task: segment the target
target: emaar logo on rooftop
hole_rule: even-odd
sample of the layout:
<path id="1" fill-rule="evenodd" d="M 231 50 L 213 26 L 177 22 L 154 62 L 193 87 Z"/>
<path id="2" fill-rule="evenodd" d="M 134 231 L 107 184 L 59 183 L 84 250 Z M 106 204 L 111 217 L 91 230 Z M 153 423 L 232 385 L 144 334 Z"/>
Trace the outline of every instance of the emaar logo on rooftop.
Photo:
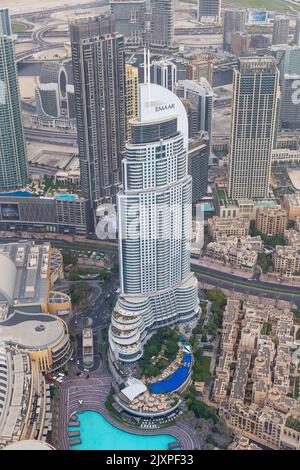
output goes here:
<path id="1" fill-rule="evenodd" d="M 155 107 L 155 111 L 157 112 L 166 110 L 175 109 L 175 104 L 173 103 L 171 104 L 169 104 L 157 106 Z"/>

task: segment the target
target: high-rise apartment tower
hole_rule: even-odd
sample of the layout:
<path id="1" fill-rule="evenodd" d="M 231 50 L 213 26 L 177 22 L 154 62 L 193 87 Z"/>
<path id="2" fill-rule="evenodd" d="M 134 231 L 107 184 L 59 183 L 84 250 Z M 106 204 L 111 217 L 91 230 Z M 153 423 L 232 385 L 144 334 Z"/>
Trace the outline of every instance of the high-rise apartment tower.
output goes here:
<path id="1" fill-rule="evenodd" d="M 21 113 L 21 105 L 15 53 L 12 37 L 2 35 L 0 38 L 0 191 L 12 190 L 23 187 L 28 182 L 28 171 L 26 146 Z"/>
<path id="2" fill-rule="evenodd" d="M 275 59 L 270 57 L 240 58 L 238 68 L 234 70 L 232 122 L 231 137 L 229 185 L 229 195 L 233 200 L 264 198 L 268 196 L 271 168 L 272 152 L 278 117 L 280 92 L 279 85 L 279 73 Z"/>
<path id="3" fill-rule="evenodd" d="M 114 203 L 121 179 L 121 161 L 124 155 L 126 138 L 125 75 L 125 67 L 124 44 L 123 36 L 115 32 L 112 17 L 102 17 L 80 19 L 70 24 L 75 99 L 81 178 L 81 185 L 82 195 L 90 201 L 90 208 L 94 215 L 98 205 L 102 203 Z"/>

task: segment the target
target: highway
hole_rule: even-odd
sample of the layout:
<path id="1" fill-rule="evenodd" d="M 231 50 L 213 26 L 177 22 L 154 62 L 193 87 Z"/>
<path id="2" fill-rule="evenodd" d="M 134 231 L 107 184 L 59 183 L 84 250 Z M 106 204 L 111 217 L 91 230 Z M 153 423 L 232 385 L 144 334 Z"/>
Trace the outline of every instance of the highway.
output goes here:
<path id="1" fill-rule="evenodd" d="M 60 47 L 63 45 L 63 41 L 62 43 L 50 43 L 43 39 L 44 34 L 48 31 L 55 29 L 58 25 L 52 25 L 50 26 L 45 26 L 39 29 L 32 32 L 32 40 L 36 45 L 37 46 L 33 48 L 16 54 L 16 62 L 19 62 L 31 56 L 36 53 L 46 49 L 52 49 Z"/>
<path id="2" fill-rule="evenodd" d="M 76 132 L 69 131 L 63 132 L 54 131 L 53 129 L 49 130 L 46 130 L 42 128 L 34 128 L 24 127 L 26 140 L 29 141 L 35 141 L 43 143 L 50 143 L 61 144 L 77 147 L 77 136 Z"/>
<path id="3" fill-rule="evenodd" d="M 221 273 L 220 271 L 195 264 L 192 259 L 191 264 L 191 268 L 195 273 L 200 282 L 210 284 L 220 288 L 232 290 L 243 293 L 246 295 L 251 295 L 259 297 L 264 297 L 292 302 L 296 304 L 300 309 L 300 288 L 288 285 L 264 282 L 259 279 L 249 280 L 230 273 Z M 54 245 L 63 246 L 67 246 L 71 249 L 96 249 L 102 252 L 117 252 L 117 243 L 106 244 L 96 241 L 93 245 L 92 240 L 88 243 L 84 242 L 71 242 L 63 240 L 58 240 L 49 238 L 45 238 L 41 240 L 37 239 L 37 241 L 48 241 Z M 13 241 L 19 241 L 21 237 L 2 238 L 2 243 Z"/>

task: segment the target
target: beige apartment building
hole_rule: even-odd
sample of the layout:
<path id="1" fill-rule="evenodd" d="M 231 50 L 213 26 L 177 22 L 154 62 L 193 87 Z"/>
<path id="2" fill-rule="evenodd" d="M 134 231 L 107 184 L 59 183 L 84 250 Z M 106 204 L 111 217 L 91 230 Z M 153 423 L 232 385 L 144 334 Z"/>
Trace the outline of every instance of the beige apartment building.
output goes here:
<path id="1" fill-rule="evenodd" d="M 292 194 L 285 194 L 283 198 L 283 205 L 286 210 L 287 210 L 289 219 L 295 221 L 300 215 L 300 193 L 296 193 Z"/>
<path id="2" fill-rule="evenodd" d="M 126 109 L 127 131 L 127 140 L 131 140 L 131 120 L 136 118 L 138 115 L 138 68 L 128 64 L 125 65 L 126 77 Z"/>
<path id="3" fill-rule="evenodd" d="M 265 207 L 259 208 L 256 214 L 256 228 L 263 234 L 269 237 L 284 235 L 285 230 L 287 229 L 288 217 L 287 211 L 279 206 L 273 207 Z"/>
<path id="4" fill-rule="evenodd" d="M 252 237 L 248 236 L 243 238 L 229 237 L 227 239 L 209 243 L 206 250 L 206 255 L 208 257 L 229 265 L 249 269 L 253 269 L 256 264 L 258 256 L 258 252 L 263 250 L 263 243 L 260 237 Z"/>
<path id="5" fill-rule="evenodd" d="M 240 443 L 243 449 L 250 443 L 246 440 L 252 439 L 272 449 L 300 449 L 300 407 L 296 399 L 290 396 L 291 386 L 291 365 L 293 361 L 292 350 L 295 332 L 292 312 L 287 309 L 280 309 L 246 302 L 242 304 L 229 298 L 223 317 L 221 344 L 221 354 L 217 360 L 216 371 L 216 379 L 213 390 L 213 399 L 219 406 L 219 415 L 232 427 L 238 438 L 242 435 L 245 439 Z M 238 439 L 232 447 L 239 447 Z"/>
<path id="6" fill-rule="evenodd" d="M 296 245 L 295 247 L 292 246 L 283 246 L 277 245 L 273 255 L 274 270 L 284 276 L 289 277 L 296 275 L 300 272 L 300 252 Z"/>
<path id="7" fill-rule="evenodd" d="M 250 223 L 248 219 L 242 218 L 223 218 L 215 216 L 208 220 L 208 227 L 209 233 L 212 237 L 214 241 L 218 241 L 226 239 L 229 237 L 233 237 L 244 238 L 249 234 Z"/>

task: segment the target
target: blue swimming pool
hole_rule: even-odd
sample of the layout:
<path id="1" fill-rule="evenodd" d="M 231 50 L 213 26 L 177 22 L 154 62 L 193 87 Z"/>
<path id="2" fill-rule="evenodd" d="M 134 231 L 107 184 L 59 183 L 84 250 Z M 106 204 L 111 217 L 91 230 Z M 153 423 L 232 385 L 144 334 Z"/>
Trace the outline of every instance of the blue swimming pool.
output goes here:
<path id="1" fill-rule="evenodd" d="M 32 193 L 28 191 L 14 191 L 16 192 L 5 193 L 1 193 L 0 196 L 3 197 L 32 197 Z"/>
<path id="2" fill-rule="evenodd" d="M 73 200 L 77 199 L 77 195 L 67 194 L 63 194 L 62 195 L 58 195 L 57 194 L 56 199 Z"/>
<path id="3" fill-rule="evenodd" d="M 191 368 L 192 362 L 192 356 L 190 352 L 184 352 L 184 356 L 181 361 L 182 365 L 172 374 L 167 378 L 163 380 L 157 382 L 150 385 L 150 392 L 158 394 L 161 393 L 166 393 L 171 392 L 179 388 L 186 380 L 189 374 Z M 188 345 L 187 341 L 181 336 L 179 338 L 183 346 L 187 347 Z"/>
<path id="4" fill-rule="evenodd" d="M 119 429 L 112 425 L 100 414 L 94 411 L 85 411 L 77 413 L 80 424 L 79 428 L 74 427 L 70 428 L 71 431 L 80 430 L 81 444 L 72 446 L 69 448 L 76 450 L 168 450 L 168 445 L 176 440 L 173 436 L 166 434 L 151 436 L 140 435 L 128 433 Z"/>

